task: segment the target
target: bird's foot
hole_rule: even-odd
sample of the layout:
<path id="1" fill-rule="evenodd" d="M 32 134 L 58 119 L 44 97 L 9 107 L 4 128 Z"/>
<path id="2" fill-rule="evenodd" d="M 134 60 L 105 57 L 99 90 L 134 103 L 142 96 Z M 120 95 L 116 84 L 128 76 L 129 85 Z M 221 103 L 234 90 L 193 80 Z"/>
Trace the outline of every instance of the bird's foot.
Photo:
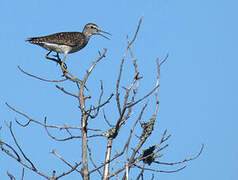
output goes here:
<path id="1" fill-rule="evenodd" d="M 62 65 L 62 61 L 60 57 L 59 58 L 59 53 L 56 53 L 58 54 L 52 56 L 57 57 L 55 58 L 49 57 L 49 54 L 53 51 L 49 51 L 51 52 L 47 53 L 45 57 L 47 58 L 45 59 L 51 60 L 55 62 L 61 66 Z M 64 62 L 64 68 L 67 69 L 67 66 Z"/>
<path id="2" fill-rule="evenodd" d="M 65 62 L 63 66 L 64 66 L 64 69 L 67 69 L 67 66 Z M 56 62 L 61 66 L 62 65 L 62 61 L 58 61 L 60 62 Z"/>
<path id="3" fill-rule="evenodd" d="M 62 73 L 63 71 L 63 76 L 75 82 L 76 82 L 82 83 L 83 82 L 79 79 L 66 69 L 64 65 L 66 64 L 62 64 L 64 63 L 62 61 L 61 67 Z"/>
<path id="4" fill-rule="evenodd" d="M 62 76 L 66 77 L 67 79 L 74 81 L 74 82 L 78 82 L 78 83 L 82 84 L 82 80 L 79 79 L 79 78 L 76 77 L 72 74 L 67 72 L 63 72 L 63 75 Z M 70 76 L 66 75 L 69 74 Z M 70 76 L 71 76 L 71 77 Z"/>

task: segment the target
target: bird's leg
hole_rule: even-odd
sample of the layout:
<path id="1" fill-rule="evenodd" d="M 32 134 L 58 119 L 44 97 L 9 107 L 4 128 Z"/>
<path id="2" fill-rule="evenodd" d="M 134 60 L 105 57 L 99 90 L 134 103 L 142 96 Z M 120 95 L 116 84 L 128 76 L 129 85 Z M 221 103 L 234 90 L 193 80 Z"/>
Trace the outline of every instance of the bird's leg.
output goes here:
<path id="1" fill-rule="evenodd" d="M 59 57 L 57 57 L 58 59 L 53 58 L 49 57 L 49 56 L 52 51 L 49 51 L 46 55 L 45 57 L 50 60 L 54 61 L 60 64 L 61 60 Z"/>
<path id="2" fill-rule="evenodd" d="M 49 51 L 46 55 L 45 57 L 50 60 L 57 62 L 56 63 L 61 65 L 62 63 L 62 62 L 59 56 L 59 53 L 58 53 L 55 55 L 52 56 L 57 57 L 57 59 L 50 57 L 49 58 L 49 54 L 53 51 Z M 64 68 L 67 69 L 67 65 L 65 64 L 64 63 Z"/>
<path id="3" fill-rule="evenodd" d="M 61 64 L 61 69 L 64 75 L 65 75 L 65 73 L 69 74 L 73 79 L 79 82 L 81 82 L 81 80 L 80 80 L 71 73 L 65 68 L 65 62 L 67 54 L 66 55 L 65 53 L 64 58 Z"/>
<path id="4" fill-rule="evenodd" d="M 52 56 L 57 57 L 57 60 L 60 62 L 58 62 L 61 66 L 62 62 L 62 61 L 59 56 L 59 53 L 57 53 L 57 54 Z M 65 62 L 64 64 L 64 68 L 67 69 L 67 66 Z"/>
<path id="5" fill-rule="evenodd" d="M 59 56 L 59 53 L 56 53 L 56 55 L 52 55 L 57 58 L 57 62 L 58 60 L 60 64 L 60 66 L 62 62 Z"/>
<path id="6" fill-rule="evenodd" d="M 59 56 L 58 57 L 58 52 L 56 57 L 58 58 L 57 59 L 49 57 L 49 54 L 53 51 L 49 51 L 46 55 L 46 57 L 45 55 L 46 59 L 48 59 L 54 61 L 59 64 L 61 65 L 61 61 L 62 62 Z"/>

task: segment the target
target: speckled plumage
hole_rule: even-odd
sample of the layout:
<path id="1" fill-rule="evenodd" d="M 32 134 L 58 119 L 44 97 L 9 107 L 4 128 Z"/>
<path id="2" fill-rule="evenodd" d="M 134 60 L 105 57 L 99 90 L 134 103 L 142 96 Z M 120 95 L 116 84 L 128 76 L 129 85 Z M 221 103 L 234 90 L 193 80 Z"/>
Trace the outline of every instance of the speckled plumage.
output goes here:
<path id="1" fill-rule="evenodd" d="M 72 47 L 78 47 L 80 48 L 76 48 L 79 50 L 83 48 L 87 45 L 89 38 L 86 37 L 83 33 L 79 32 L 59 32 L 61 33 L 56 33 L 48 36 L 36 37 L 31 38 L 27 40 L 29 42 L 33 44 L 39 45 L 49 50 L 53 50 L 46 47 L 43 46 L 46 46 L 46 43 L 51 44 L 64 45 Z M 73 52 L 68 52 L 71 53 Z"/>
<path id="2" fill-rule="evenodd" d="M 30 43 L 38 45 L 50 51 L 54 51 L 58 53 L 68 54 L 69 53 L 73 53 L 78 51 L 86 46 L 89 40 L 92 35 L 97 34 L 106 38 L 108 38 L 99 32 L 103 32 L 108 34 L 110 34 L 99 29 L 97 25 L 92 23 L 87 23 L 89 24 L 86 24 L 82 33 L 80 32 L 62 32 L 49 35 L 48 36 L 36 37 L 29 38 L 27 41 Z"/>
<path id="3" fill-rule="evenodd" d="M 72 77 L 75 79 L 77 79 L 74 75 L 67 70 L 67 66 L 65 64 L 66 57 L 69 53 L 73 53 L 78 51 L 85 47 L 87 44 L 89 40 L 92 35 L 100 35 L 108 39 L 110 39 L 102 34 L 103 33 L 110 34 L 106 32 L 99 29 L 97 25 L 92 23 L 87 23 L 89 24 L 86 24 L 83 30 L 83 32 L 62 32 L 40 37 L 33 37 L 26 40 L 27 42 L 38 45 L 48 50 L 49 51 L 46 55 L 45 57 L 50 60 L 54 61 L 60 64 L 61 66 L 62 71 L 64 74 L 67 73 Z M 49 57 L 49 54 L 53 51 L 57 53 L 56 55 L 57 59 Z M 62 62 L 61 59 L 60 60 L 58 53 L 60 53 L 64 54 L 64 57 Z"/>

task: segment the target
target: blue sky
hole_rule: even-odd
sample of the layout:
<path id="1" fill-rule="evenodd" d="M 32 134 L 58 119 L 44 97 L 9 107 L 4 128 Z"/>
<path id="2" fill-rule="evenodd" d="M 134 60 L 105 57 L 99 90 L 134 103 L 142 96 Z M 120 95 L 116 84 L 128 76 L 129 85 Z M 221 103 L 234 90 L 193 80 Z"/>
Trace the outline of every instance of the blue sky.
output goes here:
<path id="1" fill-rule="evenodd" d="M 86 48 L 79 52 L 68 56 L 67 64 L 71 71 L 81 78 L 87 69 L 98 56 L 98 51 L 108 47 L 107 57 L 96 68 L 91 77 L 89 85 L 90 91 L 95 98 L 98 92 L 95 88 L 100 87 L 100 80 L 103 80 L 105 87 L 105 97 L 115 90 L 115 84 L 120 62 L 126 47 L 126 35 L 132 36 L 135 31 L 139 18 L 144 15 L 143 23 L 133 48 L 134 55 L 137 60 L 140 71 L 144 78 L 141 82 L 141 95 L 147 92 L 153 86 L 155 74 L 155 61 L 157 57 L 162 58 L 169 52 L 168 61 L 162 66 L 161 75 L 159 119 L 153 135 L 145 147 L 157 142 L 165 128 L 172 136 L 170 140 L 168 149 L 163 152 L 165 161 L 177 161 L 196 154 L 203 143 L 205 144 L 204 152 L 197 160 L 187 163 L 188 167 L 183 171 L 172 174 L 159 173 L 155 175 L 156 179 L 170 180 L 175 179 L 227 179 L 232 180 L 238 178 L 237 158 L 238 150 L 237 136 L 238 118 L 237 112 L 238 100 L 237 68 L 238 64 L 237 57 L 238 40 L 237 11 L 238 2 L 234 0 L 225 1 L 219 0 L 196 0 L 192 1 L 184 0 L 177 1 L 167 0 L 133 1 L 113 1 L 105 0 L 94 2 L 72 0 L 66 1 L 50 0 L 52 1 L 34 0 L 16 1 L 0 0 L 0 12 L 1 26 L 0 30 L 1 50 L 1 67 L 0 111 L 1 138 L 9 143 L 13 143 L 4 121 L 25 120 L 8 109 L 4 103 L 7 102 L 38 120 L 43 120 L 46 115 L 50 123 L 67 124 L 77 124 L 80 118 L 80 114 L 77 108 L 77 102 L 56 89 L 54 84 L 39 81 L 26 76 L 17 69 L 18 64 L 25 70 L 36 75 L 50 79 L 59 79 L 61 74 L 59 66 L 52 62 L 47 61 L 43 58 L 47 51 L 39 47 L 31 45 L 25 42 L 28 37 L 46 35 L 57 32 L 68 31 L 81 31 L 86 23 L 91 22 L 98 24 L 100 28 L 111 33 L 112 37 L 110 41 L 98 36 L 92 38 Z M 62 144 L 49 139 L 44 130 L 36 125 L 32 125 L 27 128 L 23 128 L 14 123 L 13 128 L 19 141 L 24 149 L 42 171 L 50 173 L 52 168 L 62 171 L 68 168 L 49 152 L 53 149 L 62 154 L 70 161 L 80 160 L 80 142 L 72 141 Z M 7 179 L 6 170 L 20 178 L 21 168 L 16 162 L 1 153 L 0 160 L 0 179 Z M 24 179 L 43 179 L 26 169 Z M 115 109 L 106 109 L 112 122 L 116 121 Z M 128 68 L 124 75 L 125 85 L 129 73 L 130 59 L 127 58 Z M 59 84 L 76 92 L 75 87 L 70 83 Z M 103 119 L 96 119 L 92 126 L 101 127 Z M 150 118 L 152 108 L 145 112 L 145 120 Z M 63 179 L 75 178 L 78 174 L 74 174 Z M 96 139 L 91 142 L 97 144 L 100 139 Z M 173 167 L 163 167 L 159 168 L 173 169 Z M 104 153 L 102 148 L 98 153 Z M 128 132 L 129 128 L 122 131 Z"/>

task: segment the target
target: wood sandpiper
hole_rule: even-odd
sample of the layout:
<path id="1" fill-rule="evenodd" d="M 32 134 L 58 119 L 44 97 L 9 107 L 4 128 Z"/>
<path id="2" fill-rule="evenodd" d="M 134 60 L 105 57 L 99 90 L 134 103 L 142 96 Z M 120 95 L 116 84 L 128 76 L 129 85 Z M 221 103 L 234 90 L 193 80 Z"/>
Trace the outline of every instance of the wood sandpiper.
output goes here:
<path id="1" fill-rule="evenodd" d="M 92 35 L 100 35 L 107 39 L 110 39 L 101 33 L 104 33 L 110 35 L 110 33 L 103 31 L 99 29 L 98 25 L 91 23 L 87 23 L 89 24 L 86 24 L 83 30 L 83 32 L 62 32 L 40 37 L 33 37 L 26 40 L 27 42 L 38 45 L 48 50 L 49 52 L 44 56 L 48 59 L 55 61 L 61 65 L 62 72 L 65 73 L 63 74 L 68 73 L 72 78 L 77 79 L 77 78 L 65 68 L 67 67 L 65 64 L 66 56 L 71 53 L 73 53 L 79 51 L 86 46 L 89 40 Z M 48 55 L 53 51 L 57 53 L 56 57 L 59 59 L 52 58 Z M 60 59 L 58 53 L 60 53 L 64 54 L 64 57 L 62 62 Z"/>

